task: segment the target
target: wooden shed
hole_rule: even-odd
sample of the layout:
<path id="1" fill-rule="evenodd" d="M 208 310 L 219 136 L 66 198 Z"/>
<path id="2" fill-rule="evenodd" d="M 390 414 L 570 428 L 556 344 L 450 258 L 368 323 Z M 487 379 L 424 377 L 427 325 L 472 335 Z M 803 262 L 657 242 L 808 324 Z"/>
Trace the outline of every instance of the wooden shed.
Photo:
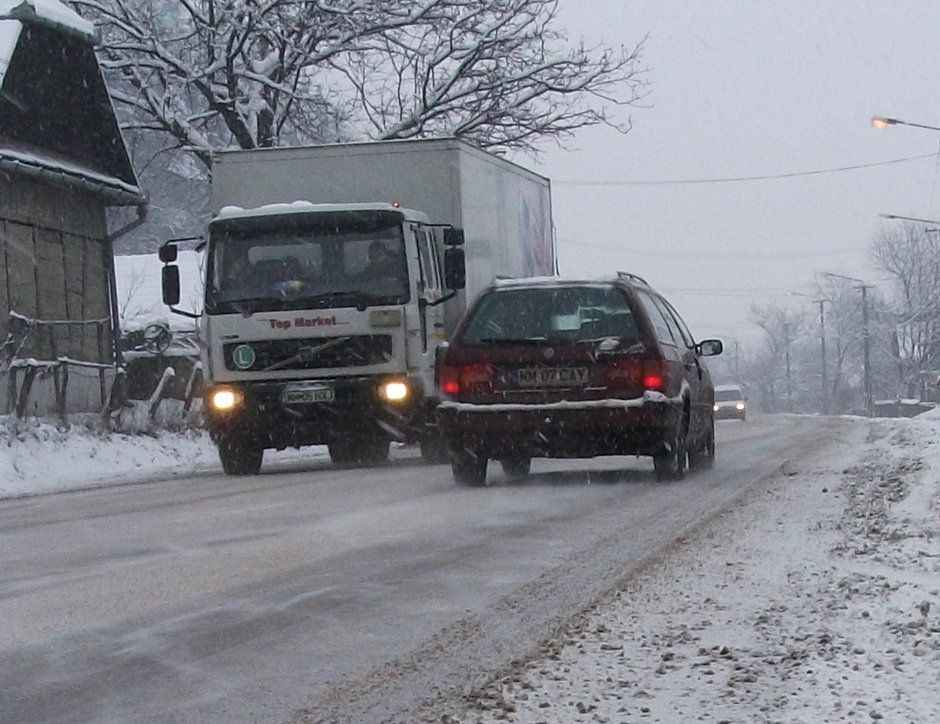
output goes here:
<path id="1" fill-rule="evenodd" d="M 100 410 L 107 405 L 120 359 L 115 342 L 118 337 L 112 241 L 134 223 L 133 209 L 141 221 L 147 204 L 134 172 L 94 50 L 94 26 L 55 0 L 0 0 L 0 413 L 39 414 Z M 108 228 L 120 216 L 133 219 L 118 229 Z"/>

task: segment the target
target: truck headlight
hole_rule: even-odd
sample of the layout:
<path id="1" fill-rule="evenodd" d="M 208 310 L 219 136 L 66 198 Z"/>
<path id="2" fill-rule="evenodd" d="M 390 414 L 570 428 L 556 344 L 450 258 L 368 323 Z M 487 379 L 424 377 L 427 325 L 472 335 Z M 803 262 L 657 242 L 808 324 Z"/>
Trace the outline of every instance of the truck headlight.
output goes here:
<path id="1" fill-rule="evenodd" d="M 229 388 L 220 388 L 215 390 L 210 394 L 209 401 L 210 405 L 214 410 L 222 412 L 229 411 L 241 405 L 243 398 L 241 393 L 237 390 Z"/>
<path id="2" fill-rule="evenodd" d="M 385 382 L 380 386 L 379 391 L 380 397 L 389 402 L 400 402 L 406 400 L 410 395 L 410 390 L 407 382 L 400 380 L 391 380 Z"/>
<path id="3" fill-rule="evenodd" d="M 384 310 L 371 310 L 369 316 L 369 322 L 372 327 L 397 327 L 401 325 L 401 312 L 397 309 L 386 309 Z"/>

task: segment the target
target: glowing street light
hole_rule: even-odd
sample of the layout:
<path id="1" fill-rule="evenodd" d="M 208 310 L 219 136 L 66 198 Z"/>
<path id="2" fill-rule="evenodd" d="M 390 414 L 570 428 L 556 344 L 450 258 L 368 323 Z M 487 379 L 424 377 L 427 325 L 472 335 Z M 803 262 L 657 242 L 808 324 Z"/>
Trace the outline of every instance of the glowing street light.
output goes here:
<path id="1" fill-rule="evenodd" d="M 914 122 L 910 122 L 894 118 L 878 116 L 873 116 L 871 119 L 871 125 L 875 128 L 881 130 L 890 125 L 903 125 L 937 131 L 940 131 L 940 127 L 922 124 Z"/>

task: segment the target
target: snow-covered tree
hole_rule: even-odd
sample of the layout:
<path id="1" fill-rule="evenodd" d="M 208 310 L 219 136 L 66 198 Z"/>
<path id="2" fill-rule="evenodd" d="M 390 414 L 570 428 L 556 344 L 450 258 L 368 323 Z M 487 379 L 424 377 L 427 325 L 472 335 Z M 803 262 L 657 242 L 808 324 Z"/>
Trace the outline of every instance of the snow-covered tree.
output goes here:
<path id="1" fill-rule="evenodd" d="M 644 71 L 639 66 L 643 39 L 630 49 L 569 43 L 556 21 L 558 0 L 70 0 L 70 5 L 97 24 L 102 36 L 100 55 L 126 128 L 160 132 L 207 164 L 212 148 L 228 147 L 250 148 L 332 140 L 381 139 L 450 135 L 465 138 L 483 149 L 537 151 L 536 142 L 548 138 L 563 144 L 577 129 L 603 123 L 627 132 L 631 120 L 608 115 L 614 107 L 635 105 L 645 93 Z"/>

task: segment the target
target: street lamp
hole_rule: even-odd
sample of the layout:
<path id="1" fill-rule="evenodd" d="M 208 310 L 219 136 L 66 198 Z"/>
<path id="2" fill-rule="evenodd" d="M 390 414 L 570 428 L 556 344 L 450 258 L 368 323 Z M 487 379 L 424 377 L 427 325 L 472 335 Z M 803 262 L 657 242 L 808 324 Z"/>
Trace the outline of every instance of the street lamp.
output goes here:
<path id="1" fill-rule="evenodd" d="M 866 401 L 867 412 L 869 417 L 873 416 L 874 409 L 870 362 L 870 343 L 869 316 L 867 298 L 867 290 L 873 285 L 868 285 L 861 279 L 830 272 L 821 272 L 824 276 L 842 279 L 858 283 L 858 287 L 861 291 L 863 312 L 864 370 Z"/>
<path id="2" fill-rule="evenodd" d="M 927 129 L 929 130 L 940 131 L 940 127 L 911 122 L 893 118 L 877 116 L 873 116 L 871 119 L 871 125 L 875 128 L 880 130 L 885 128 L 890 125 L 903 125 Z"/>

